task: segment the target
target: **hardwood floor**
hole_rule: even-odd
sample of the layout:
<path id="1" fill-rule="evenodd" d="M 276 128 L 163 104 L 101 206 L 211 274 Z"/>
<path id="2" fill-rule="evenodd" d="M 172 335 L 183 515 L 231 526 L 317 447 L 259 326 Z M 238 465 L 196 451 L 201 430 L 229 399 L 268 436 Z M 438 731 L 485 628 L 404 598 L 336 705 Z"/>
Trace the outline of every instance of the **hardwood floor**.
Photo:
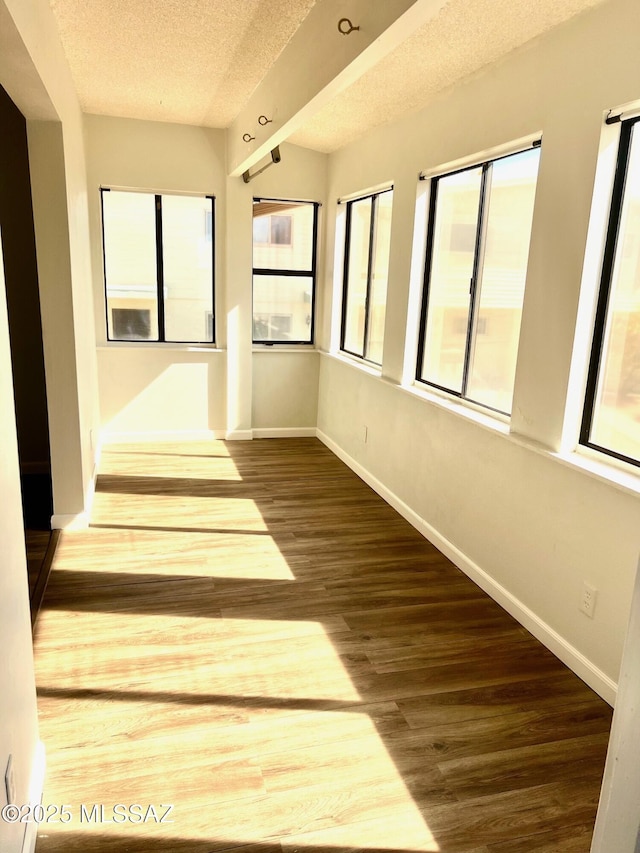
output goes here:
<path id="1" fill-rule="evenodd" d="M 48 753 L 44 804 L 67 807 L 68 821 L 41 824 L 37 853 L 135 851 L 139 853 L 303 853 L 376 851 L 380 853 L 589 853 L 612 710 L 315 439 L 273 440 L 107 447 L 103 454 L 90 530 L 62 535 L 34 639 L 41 734 Z M 158 822 L 170 804 L 172 824 Z"/>
<path id="2" fill-rule="evenodd" d="M 60 530 L 39 530 L 25 529 L 25 536 L 30 606 L 31 610 L 31 622 L 33 627 L 38 617 L 43 597 L 47 585 L 52 564 L 60 534 Z"/>
<path id="3" fill-rule="evenodd" d="M 32 600 L 40 573 L 49 545 L 51 534 L 51 530 L 37 530 L 25 529 L 25 538 L 29 591 L 30 600 Z"/>

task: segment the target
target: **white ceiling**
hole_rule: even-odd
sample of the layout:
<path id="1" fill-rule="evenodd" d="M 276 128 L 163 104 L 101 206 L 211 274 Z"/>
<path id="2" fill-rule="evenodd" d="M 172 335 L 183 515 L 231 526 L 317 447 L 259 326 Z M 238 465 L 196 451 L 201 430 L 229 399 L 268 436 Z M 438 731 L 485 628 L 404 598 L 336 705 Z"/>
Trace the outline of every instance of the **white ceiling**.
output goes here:
<path id="1" fill-rule="evenodd" d="M 226 128 L 235 118 L 318 0 L 50 0 L 84 112 Z M 437 15 L 312 117 L 289 141 L 322 151 L 334 151 L 370 129 L 423 106 L 439 92 L 586 9 L 608 0 L 448 0 Z M 291 68 L 291 76 L 302 70 Z"/>

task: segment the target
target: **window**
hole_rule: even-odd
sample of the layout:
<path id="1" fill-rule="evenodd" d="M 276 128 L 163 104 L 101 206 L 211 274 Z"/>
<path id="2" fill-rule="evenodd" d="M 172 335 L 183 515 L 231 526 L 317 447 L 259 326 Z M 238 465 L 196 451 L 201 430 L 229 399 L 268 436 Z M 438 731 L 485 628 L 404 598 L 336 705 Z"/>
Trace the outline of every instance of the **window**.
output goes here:
<path id="1" fill-rule="evenodd" d="M 267 245 L 275 246 L 280 245 L 291 246 L 292 220 L 292 215 L 263 215 L 253 219 L 253 234 L 254 244 Z"/>
<path id="2" fill-rule="evenodd" d="M 580 441 L 584 444 L 640 466 L 640 137 L 640 119 L 622 122 L 617 165 L 613 189 L 609 225 L 604 253 L 600 292 L 596 315 L 593 345 L 587 383 L 586 401 Z"/>
<path id="3" fill-rule="evenodd" d="M 341 339 L 341 350 L 378 364 L 382 364 L 382 355 L 386 301 L 393 191 L 389 189 L 347 203 Z"/>
<path id="4" fill-rule="evenodd" d="M 212 197 L 183 196 L 103 189 L 101 193 L 108 340 L 166 342 L 214 342 L 214 210 Z"/>
<path id="5" fill-rule="evenodd" d="M 253 343 L 312 343 L 314 330 L 314 303 L 318 203 L 264 199 L 254 199 L 253 206 Z"/>
<path id="6" fill-rule="evenodd" d="M 149 339 L 151 332 L 151 310 L 145 309 L 112 308 L 112 320 L 114 336 L 120 340 L 145 340 Z"/>
<path id="7" fill-rule="evenodd" d="M 540 149 L 538 143 L 532 148 L 432 179 L 431 189 L 424 290 L 416 376 L 418 380 L 505 414 L 510 415 Z"/>

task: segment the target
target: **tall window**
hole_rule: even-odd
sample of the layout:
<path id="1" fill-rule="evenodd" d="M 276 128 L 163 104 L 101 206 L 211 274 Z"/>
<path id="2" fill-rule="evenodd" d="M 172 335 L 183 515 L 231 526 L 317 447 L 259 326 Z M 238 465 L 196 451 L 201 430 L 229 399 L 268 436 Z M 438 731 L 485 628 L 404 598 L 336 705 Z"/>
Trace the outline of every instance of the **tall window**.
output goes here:
<path id="1" fill-rule="evenodd" d="M 253 205 L 253 343 L 312 343 L 314 331 L 314 305 L 318 203 L 264 199 L 255 199 Z"/>
<path id="2" fill-rule="evenodd" d="M 536 147 L 435 178 L 431 183 L 431 190 L 424 291 L 416 379 L 497 411 L 510 415 L 540 149 Z"/>
<path id="3" fill-rule="evenodd" d="M 195 342 L 212 343 L 214 339 L 214 201 L 212 197 L 170 195 L 103 189 L 101 193 L 108 339 L 116 341 Z"/>
<path id="4" fill-rule="evenodd" d="M 386 301 L 393 191 L 389 189 L 347 203 L 341 342 L 341 350 L 378 364 L 382 364 L 382 355 Z"/>
<path id="5" fill-rule="evenodd" d="M 587 384 L 586 402 L 580 442 L 640 466 L 640 119 L 623 121 L 604 258 L 592 353 Z"/>

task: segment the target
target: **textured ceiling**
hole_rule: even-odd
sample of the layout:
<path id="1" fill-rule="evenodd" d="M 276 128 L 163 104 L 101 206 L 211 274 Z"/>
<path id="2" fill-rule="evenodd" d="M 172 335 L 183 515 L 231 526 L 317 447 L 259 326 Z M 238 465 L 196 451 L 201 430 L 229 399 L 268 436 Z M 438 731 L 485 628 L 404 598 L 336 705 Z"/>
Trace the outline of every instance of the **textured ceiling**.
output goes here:
<path id="1" fill-rule="evenodd" d="M 50 0 L 83 111 L 90 113 L 218 127 L 224 127 L 231 123 L 314 5 L 316 0 Z"/>
<path id="2" fill-rule="evenodd" d="M 50 0 L 83 110 L 93 113 L 225 128 L 232 122 L 314 5 L 317 0 Z M 449 0 L 439 14 L 314 116 L 290 138 L 292 142 L 322 151 L 333 151 L 376 126 L 424 106 L 434 95 L 580 12 L 605 0 Z"/>

